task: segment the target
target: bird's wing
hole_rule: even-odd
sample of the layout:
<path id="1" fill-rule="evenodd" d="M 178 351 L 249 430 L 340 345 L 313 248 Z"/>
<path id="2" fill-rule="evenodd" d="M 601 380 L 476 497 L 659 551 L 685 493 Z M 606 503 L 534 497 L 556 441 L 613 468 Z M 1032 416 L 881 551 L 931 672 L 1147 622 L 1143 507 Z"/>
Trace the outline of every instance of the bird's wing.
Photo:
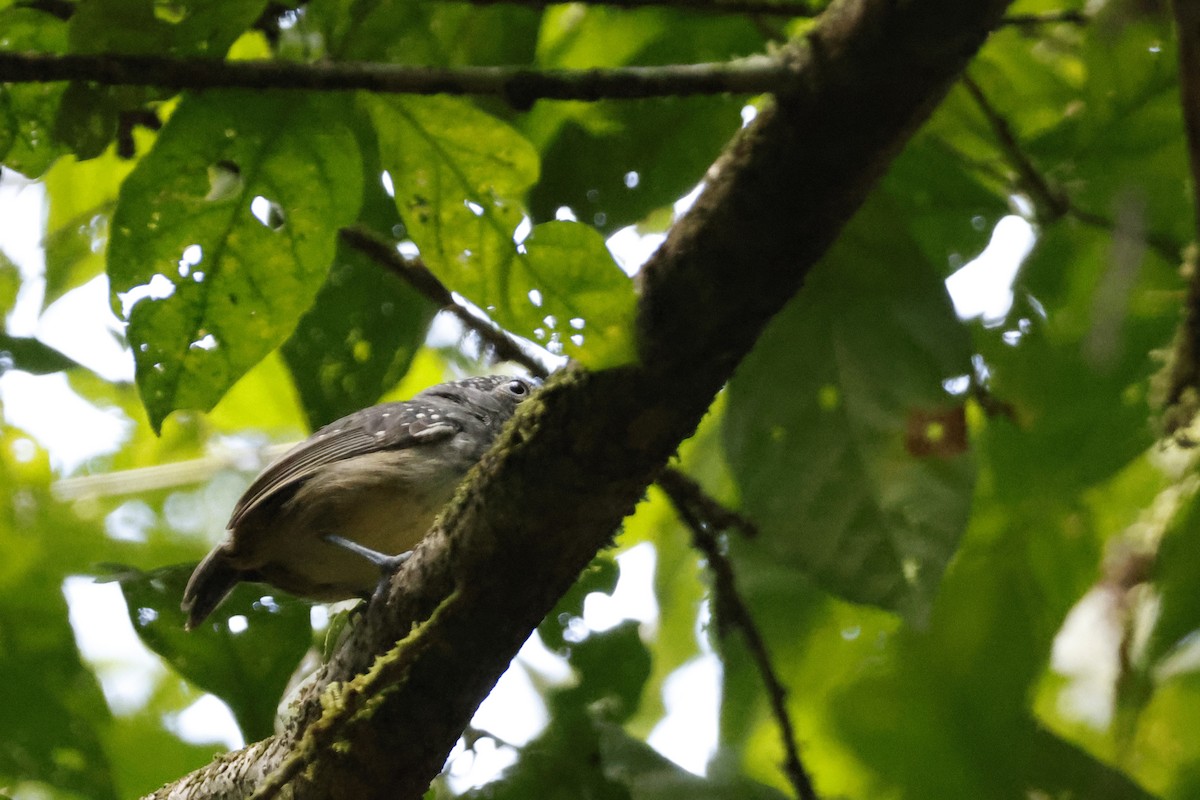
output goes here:
<path id="1" fill-rule="evenodd" d="M 461 423 L 419 403 L 410 402 L 386 404 L 357 412 L 322 428 L 309 438 L 287 452 L 259 475 L 236 504 L 227 527 L 231 531 L 251 512 L 284 490 L 293 489 L 325 465 L 372 452 L 397 449 L 436 442 L 454 435 L 461 429 Z"/>

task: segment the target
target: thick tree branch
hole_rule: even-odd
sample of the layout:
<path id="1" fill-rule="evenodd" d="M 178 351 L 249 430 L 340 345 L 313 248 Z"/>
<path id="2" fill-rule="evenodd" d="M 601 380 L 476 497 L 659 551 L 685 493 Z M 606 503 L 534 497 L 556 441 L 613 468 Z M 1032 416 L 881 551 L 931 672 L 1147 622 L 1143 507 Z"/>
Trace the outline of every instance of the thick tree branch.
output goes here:
<path id="1" fill-rule="evenodd" d="M 914 131 L 925 120 L 1000 19 L 1008 0 L 846 0 L 829 9 L 806 39 L 786 48 L 784 57 L 797 77 L 738 137 L 709 172 L 706 189 L 640 273 L 639 363 L 592 374 L 572 366 L 555 374 L 519 412 L 391 585 L 385 602 L 372 602 L 303 695 L 285 732 L 193 773 L 158 793 L 158 797 L 247 796 L 261 780 L 293 759 L 311 724 L 336 725 L 336 739 L 287 786 L 294 798 L 420 798 L 471 717 L 529 634 L 641 498 L 681 441 L 693 432 L 709 405 L 769 320 L 795 292 Z M 340 710 L 338 689 L 369 669 L 384 670 L 401 661 L 398 678 L 353 714 Z"/>
<path id="2" fill-rule="evenodd" d="M 758 94 L 774 91 L 795 79 L 787 63 L 764 55 L 732 62 L 582 70 L 543 71 L 524 67 L 487 66 L 469 67 L 427 67 L 368 62 L 303 63 L 282 61 L 231 61 L 163 56 L 108 54 L 85 55 L 0 52 L 0 83 L 39 83 L 63 81 L 82 81 L 105 85 L 152 86 L 191 90 L 227 88 L 326 91 L 364 90 L 379 93 L 482 95 L 499 96 L 517 108 L 526 108 L 539 99 L 577 100 L 620 99 L 731 93 Z"/>
<path id="3" fill-rule="evenodd" d="M 1189 424 L 1200 409 L 1200 269 L 1193 249 L 1185 270 L 1188 281 L 1181 320 L 1175 335 L 1168 362 L 1165 367 L 1161 401 L 1164 405 L 1162 422 L 1165 434 L 1170 435 Z M 1179 76 L 1182 112 L 1187 139 L 1194 215 L 1196 219 L 1197 240 L 1200 241 L 1200 7 L 1190 0 L 1173 0 L 1171 6 L 1174 14 L 1179 45 Z"/>

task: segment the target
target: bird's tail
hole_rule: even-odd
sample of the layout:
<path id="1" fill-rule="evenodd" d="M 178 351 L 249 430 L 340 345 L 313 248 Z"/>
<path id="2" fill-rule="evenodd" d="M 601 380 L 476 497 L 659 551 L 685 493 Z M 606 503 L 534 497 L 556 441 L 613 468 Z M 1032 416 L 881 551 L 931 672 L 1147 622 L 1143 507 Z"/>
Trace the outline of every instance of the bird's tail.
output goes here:
<path id="1" fill-rule="evenodd" d="M 227 554 L 219 546 L 209 553 L 199 564 L 191 576 L 185 588 L 181 604 L 182 609 L 188 616 L 184 627 L 189 631 L 194 629 L 217 608 L 237 583 L 243 579 L 241 571 L 231 564 Z"/>

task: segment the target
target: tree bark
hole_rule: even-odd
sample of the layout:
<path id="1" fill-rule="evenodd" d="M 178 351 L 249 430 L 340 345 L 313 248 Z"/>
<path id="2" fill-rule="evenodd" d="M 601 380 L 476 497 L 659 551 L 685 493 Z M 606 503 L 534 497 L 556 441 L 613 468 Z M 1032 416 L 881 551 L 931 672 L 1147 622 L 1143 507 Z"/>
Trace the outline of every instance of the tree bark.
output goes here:
<path id="1" fill-rule="evenodd" d="M 302 798 L 420 798 L 464 728 L 528 635 L 602 546 L 606 545 L 682 440 L 689 436 L 772 315 L 791 297 L 917 127 L 925 120 L 1003 15 L 1009 0 L 846 0 L 829 9 L 805 38 L 788 46 L 783 54 L 796 68 L 797 80 L 743 131 L 708 172 L 706 190 L 640 273 L 639 363 L 592 374 L 573 366 L 555 375 L 535 398 L 526 403 L 393 584 L 386 602 L 370 605 L 305 694 L 287 731 L 208 765 L 152 795 L 159 798 L 266 795 L 287 781 L 281 795 Z"/>

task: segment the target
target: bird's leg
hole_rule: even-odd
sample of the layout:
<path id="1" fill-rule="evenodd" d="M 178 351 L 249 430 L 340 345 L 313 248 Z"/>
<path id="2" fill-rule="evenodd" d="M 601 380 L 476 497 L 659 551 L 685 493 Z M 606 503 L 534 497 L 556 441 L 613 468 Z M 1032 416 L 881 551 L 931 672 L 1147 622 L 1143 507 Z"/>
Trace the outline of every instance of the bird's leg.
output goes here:
<path id="1" fill-rule="evenodd" d="M 365 546 L 355 541 L 333 534 L 326 534 L 321 538 L 328 543 L 343 548 L 364 558 L 379 568 L 381 572 L 380 579 L 372 595 L 371 600 L 386 595 L 390 579 L 412 557 L 412 550 L 393 555 L 389 555 Z"/>

